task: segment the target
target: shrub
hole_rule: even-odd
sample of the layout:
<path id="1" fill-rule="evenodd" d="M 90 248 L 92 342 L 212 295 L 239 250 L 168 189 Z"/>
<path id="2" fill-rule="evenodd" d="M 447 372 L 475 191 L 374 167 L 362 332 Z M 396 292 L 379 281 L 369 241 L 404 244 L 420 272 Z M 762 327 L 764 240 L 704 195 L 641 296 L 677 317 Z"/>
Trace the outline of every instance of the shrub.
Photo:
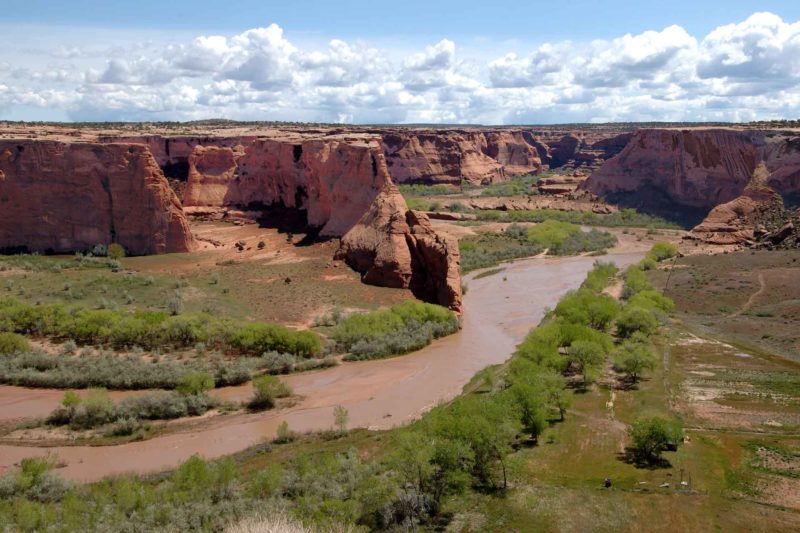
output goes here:
<path id="1" fill-rule="evenodd" d="M 647 336 L 652 334 L 658 329 L 659 323 L 653 312 L 642 307 L 627 305 L 617 319 L 616 323 L 618 336 L 625 338 L 631 337 L 634 333 L 639 332 Z"/>
<path id="2" fill-rule="evenodd" d="M 662 452 L 670 449 L 677 449 L 682 440 L 683 430 L 679 422 L 672 422 L 657 416 L 648 418 L 641 418 L 634 422 L 629 431 L 637 456 L 642 460 L 648 463 L 657 462 Z"/>
<path id="3" fill-rule="evenodd" d="M 627 305 L 644 308 L 652 310 L 656 309 L 665 313 L 671 312 L 674 308 L 674 301 L 670 298 L 655 290 L 648 289 L 639 292 L 629 299 Z"/>
<path id="4" fill-rule="evenodd" d="M 0 331 L 22 334 L 32 334 L 72 340 L 80 344 L 111 344 L 116 347 L 135 346 L 154 348 L 170 344 L 179 347 L 191 347 L 198 342 L 235 349 L 244 354 L 259 356 L 266 352 L 275 350 L 305 357 L 318 356 L 322 350 L 322 343 L 315 333 L 308 331 L 293 331 L 282 326 L 260 323 L 240 324 L 204 313 L 194 313 L 171 317 L 167 312 L 151 311 L 124 312 L 108 309 L 91 310 L 80 306 L 67 306 L 63 304 L 29 305 L 10 297 L 0 298 Z"/>
<path id="5" fill-rule="evenodd" d="M 0 334 L 0 355 L 9 355 L 19 353 L 24 353 L 30 351 L 30 345 L 27 339 L 21 335 L 14 333 L 4 332 Z"/>
<path id="6" fill-rule="evenodd" d="M 198 371 L 185 374 L 178 380 L 178 383 L 176 389 L 180 394 L 187 395 L 199 395 L 211 390 L 215 387 L 215 381 L 213 376 L 207 372 Z"/>
<path id="7" fill-rule="evenodd" d="M 412 301 L 407 301 L 389 308 L 368 313 L 354 314 L 343 319 L 333 328 L 331 335 L 340 350 L 350 350 L 349 359 L 368 359 L 402 354 L 422 348 L 435 339 L 457 331 L 459 326 L 459 321 L 455 314 L 446 308 L 437 305 Z"/>
<path id="8" fill-rule="evenodd" d="M 590 383 L 595 380 L 597 372 L 604 359 L 605 355 L 603 347 L 599 344 L 594 342 L 577 340 L 571 344 L 568 351 L 568 355 L 570 362 L 577 364 L 583 377 L 583 386 L 586 387 Z"/>
<path id="9" fill-rule="evenodd" d="M 655 366 L 655 360 L 649 348 L 645 343 L 632 340 L 626 340 L 615 350 L 614 357 L 614 363 L 616 368 L 620 371 L 625 373 L 634 385 L 641 377 L 645 370 L 652 370 Z"/>
<path id="10" fill-rule="evenodd" d="M 260 323 L 251 323 L 245 325 L 233 333 L 230 339 L 230 345 L 243 353 L 256 354 L 261 354 L 274 351 L 297 354 L 306 357 L 313 357 L 322 351 L 322 344 L 317 334 L 307 331 L 294 332 L 285 327 L 277 325 Z"/>
<path id="11" fill-rule="evenodd" d="M 647 258 L 651 259 L 657 262 L 660 262 L 670 258 L 674 257 L 678 254 L 678 250 L 677 246 L 671 243 L 663 241 L 655 242 L 648 254 L 647 253 Z"/>
<path id="12" fill-rule="evenodd" d="M 585 325 L 603 332 L 620 312 L 619 305 L 615 299 L 608 295 L 597 293 L 587 289 L 581 289 L 570 292 L 559 301 L 555 309 L 555 315 L 569 322 Z"/>
<path id="13" fill-rule="evenodd" d="M 610 284 L 619 271 L 616 265 L 613 263 L 599 261 L 595 261 L 592 269 L 587 276 L 581 287 L 595 292 L 600 292 Z"/>
<path id="14" fill-rule="evenodd" d="M 20 461 L 19 468 L 0 477 L 0 498 L 11 498 L 15 496 L 23 496 L 30 500 L 45 503 L 62 501 L 70 486 L 58 475 L 51 471 L 55 466 L 54 460 L 50 457 L 43 458 L 25 458 Z"/>
<path id="15" fill-rule="evenodd" d="M 108 258 L 117 261 L 118 261 L 126 256 L 124 248 L 120 245 L 116 243 L 113 243 L 108 246 L 107 250 L 107 254 Z"/>
<path id="16" fill-rule="evenodd" d="M 334 415 L 334 424 L 339 433 L 344 433 L 347 431 L 347 427 L 349 420 L 349 413 L 347 409 L 340 405 L 335 406 L 333 413 Z"/>
<path id="17" fill-rule="evenodd" d="M 248 403 L 248 407 L 255 410 L 261 410 L 275 407 L 275 399 L 291 396 L 291 388 L 276 377 L 271 375 L 264 375 L 253 379 L 253 395 L 251 399 Z"/>
<path id="18" fill-rule="evenodd" d="M 648 282 L 641 266 L 637 265 L 632 265 L 627 269 L 625 277 L 625 287 L 623 295 L 625 298 L 629 298 L 639 292 L 646 290 L 653 290 L 652 285 Z"/>
<path id="19" fill-rule="evenodd" d="M 293 432 L 290 429 L 287 421 L 282 421 L 277 428 L 276 433 L 276 437 L 274 442 L 279 444 L 283 443 L 287 443 L 293 441 L 295 437 Z"/>

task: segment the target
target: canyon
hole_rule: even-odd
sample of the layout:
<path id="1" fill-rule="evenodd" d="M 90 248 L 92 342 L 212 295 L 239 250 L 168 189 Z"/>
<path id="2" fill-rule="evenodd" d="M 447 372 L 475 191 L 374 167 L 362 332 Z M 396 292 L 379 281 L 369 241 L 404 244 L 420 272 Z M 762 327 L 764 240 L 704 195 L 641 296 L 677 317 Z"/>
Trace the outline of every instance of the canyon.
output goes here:
<path id="1" fill-rule="evenodd" d="M 300 214 L 306 226 L 320 239 L 341 239 L 335 258 L 345 260 L 369 284 L 412 289 L 419 297 L 460 310 L 459 252 L 454 240 L 437 232 L 424 214 L 410 210 L 395 184 L 407 183 L 477 185 L 506 181 L 514 176 L 553 171 L 560 173 L 539 183 L 538 194 L 554 194 L 578 187 L 579 191 L 621 205 L 631 205 L 645 211 L 692 211 L 699 221 L 721 204 L 753 202 L 746 190 L 759 163 L 765 165 L 764 185 L 791 204 L 800 198 L 800 136 L 795 130 L 739 127 L 641 128 L 625 125 L 566 127 L 356 127 L 213 123 L 187 125 L 112 125 L 108 127 L 4 124 L 0 140 L 0 249 L 60 253 L 89 250 L 95 245 L 116 242 L 135 255 L 193 251 L 198 245 L 188 225 L 189 216 L 225 216 L 245 209 L 256 215 L 284 209 Z M 729 206 L 726 224 L 719 210 L 691 236 L 712 244 L 741 243 L 752 239 L 754 226 Z"/>

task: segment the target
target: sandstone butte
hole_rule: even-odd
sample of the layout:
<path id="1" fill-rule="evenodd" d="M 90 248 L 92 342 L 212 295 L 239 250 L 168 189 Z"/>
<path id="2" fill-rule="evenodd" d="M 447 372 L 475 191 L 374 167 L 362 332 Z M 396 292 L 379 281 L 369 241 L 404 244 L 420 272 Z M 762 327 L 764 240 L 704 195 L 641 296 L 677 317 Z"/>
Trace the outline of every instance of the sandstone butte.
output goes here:
<path id="1" fill-rule="evenodd" d="M 321 236 L 342 238 L 337 255 L 362 274 L 365 282 L 384 286 L 410 288 L 421 297 L 461 311 L 458 246 L 450 238 L 437 234 L 424 215 L 411 212 L 389 176 L 379 138 L 368 135 L 277 135 L 273 138 L 238 137 L 197 139 L 150 137 L 73 142 L 49 140 L 2 140 L 0 148 L 0 249 L 57 252 L 86 250 L 98 243 L 118 242 L 134 255 L 189 251 L 196 247 L 181 203 L 161 168 L 169 172 L 172 153 L 188 150 L 188 175 L 183 199 L 191 206 L 281 206 L 306 211 L 308 225 L 319 230 Z"/>

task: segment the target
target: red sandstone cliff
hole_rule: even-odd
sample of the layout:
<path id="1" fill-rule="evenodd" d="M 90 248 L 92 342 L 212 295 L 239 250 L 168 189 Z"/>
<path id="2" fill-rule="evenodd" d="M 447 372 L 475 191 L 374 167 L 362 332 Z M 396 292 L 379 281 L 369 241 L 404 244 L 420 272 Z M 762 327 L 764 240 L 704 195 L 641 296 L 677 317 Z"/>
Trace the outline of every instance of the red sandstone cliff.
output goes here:
<path id="1" fill-rule="evenodd" d="M 585 182 L 583 188 L 601 196 L 635 195 L 644 191 L 651 195 L 656 191 L 665 195 L 674 203 L 684 206 L 708 209 L 738 197 L 744 190 L 759 163 L 763 162 L 771 175 L 767 184 L 784 197 L 800 193 L 800 135 L 792 131 L 779 131 L 706 128 L 700 129 L 639 129 L 621 153 L 608 161 Z"/>
<path id="2" fill-rule="evenodd" d="M 458 248 L 456 243 L 436 233 L 424 215 L 411 212 L 391 180 L 378 137 L 363 137 L 328 136 L 323 138 L 292 141 L 257 139 L 250 142 L 237 144 L 235 148 L 195 146 L 189 158 L 189 179 L 184 200 L 187 206 L 218 206 L 278 205 L 305 210 L 309 225 L 320 228 L 320 235 L 343 238 L 337 255 L 362 274 L 364 282 L 377 285 L 412 289 L 421 296 L 460 311 L 461 303 Z"/>
<path id="3" fill-rule="evenodd" d="M 39 251 L 67 252 L 90 249 L 96 244 L 118 242 L 131 254 L 146 254 L 190 251 L 195 245 L 179 201 L 149 151 L 139 145 L 69 144 L 52 141 L 0 140 L 0 248 Z"/>
<path id="4" fill-rule="evenodd" d="M 762 161 L 756 169 L 752 178 L 739 197 L 713 208 L 702 223 L 692 229 L 686 238 L 698 240 L 711 244 L 727 245 L 753 243 L 758 238 L 781 227 L 787 218 L 781 196 L 767 185 L 770 178 L 766 165 Z"/>

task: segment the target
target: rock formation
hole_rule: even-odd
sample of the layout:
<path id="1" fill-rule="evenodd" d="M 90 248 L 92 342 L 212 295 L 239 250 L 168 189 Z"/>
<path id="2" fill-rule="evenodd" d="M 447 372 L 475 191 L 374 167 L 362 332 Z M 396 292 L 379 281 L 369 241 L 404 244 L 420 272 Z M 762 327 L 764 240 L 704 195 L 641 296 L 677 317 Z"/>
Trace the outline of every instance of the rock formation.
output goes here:
<path id="1" fill-rule="evenodd" d="M 767 185 L 770 176 L 763 161 L 756 169 L 752 178 L 739 197 L 713 208 L 703 222 L 691 230 L 687 238 L 718 245 L 751 244 L 771 231 L 779 230 L 785 224 L 786 214 L 781 196 Z"/>
<path id="2" fill-rule="evenodd" d="M 435 232 L 424 215 L 411 212 L 389 176 L 378 137 L 329 135 L 325 137 L 294 141 L 267 139 L 244 140 L 233 148 L 195 145 L 190 156 L 185 201 L 187 206 L 237 207 L 278 205 L 304 211 L 309 225 L 318 229 L 321 236 L 343 238 L 337 255 L 361 273 L 364 282 L 376 285 L 411 289 L 422 296 L 457 310 L 461 307 L 458 248 L 455 243 Z"/>
<path id="3" fill-rule="evenodd" d="M 609 160 L 584 183 L 583 187 L 595 194 L 612 199 L 639 196 L 642 206 L 647 207 L 647 202 L 660 195 L 677 205 L 707 210 L 741 195 L 759 163 L 763 162 L 770 174 L 768 185 L 784 197 L 791 197 L 800 193 L 800 134 L 791 130 L 756 130 L 725 128 L 697 128 L 693 129 L 642 129 L 637 131 L 624 149 L 616 156 Z"/>
<path id="4" fill-rule="evenodd" d="M 271 207 L 297 210 L 320 236 L 341 238 L 341 250 L 336 254 L 362 273 L 365 283 L 408 288 L 423 296 L 460 311 L 461 302 L 457 244 L 435 233 L 425 215 L 411 212 L 389 176 L 379 136 L 367 134 L 317 134 L 271 130 L 262 136 L 116 136 L 78 142 L 0 140 L 0 248 L 61 252 L 89 250 L 98 243 L 118 242 L 132 255 L 189 251 L 195 247 L 182 205 L 165 176 L 165 170 L 184 186 L 184 203 L 190 210 L 252 210 L 269 213 Z M 512 149 L 499 147 L 498 155 L 515 161 Z"/>
<path id="5" fill-rule="evenodd" d="M 461 312 L 461 298 L 458 245 L 451 238 L 436 233 L 425 215 L 408 209 L 402 196 L 393 184 L 382 191 L 356 225 L 344 235 L 338 257 L 345 259 L 353 268 L 362 273 L 364 282 L 378 285 L 410 289 L 423 298 L 436 301 L 457 311 Z"/>
<path id="6" fill-rule="evenodd" d="M 150 152 L 145 147 L 137 145 L 84 143 L 69 144 L 53 141 L 3 140 L 0 144 L 0 247 L 7 250 L 66 252 L 89 250 L 97 244 L 120 243 L 130 254 L 146 254 L 190 251 L 195 245 L 179 201 Z"/>

